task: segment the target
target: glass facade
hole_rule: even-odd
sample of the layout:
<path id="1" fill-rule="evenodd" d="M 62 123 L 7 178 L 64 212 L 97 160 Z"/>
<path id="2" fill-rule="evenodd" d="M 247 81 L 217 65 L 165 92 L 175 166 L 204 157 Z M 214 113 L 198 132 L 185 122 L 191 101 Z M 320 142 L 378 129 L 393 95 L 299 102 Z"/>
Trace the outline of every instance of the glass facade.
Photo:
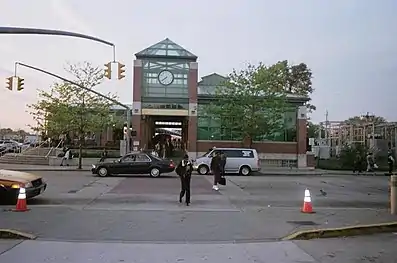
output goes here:
<path id="1" fill-rule="evenodd" d="M 241 132 L 235 130 L 222 127 L 221 123 L 228 120 L 220 120 L 215 116 L 203 116 L 203 106 L 200 106 L 198 113 L 198 121 L 197 134 L 198 140 L 203 140 L 242 141 L 242 136 Z M 295 111 L 285 113 L 285 124 L 284 129 L 269 136 L 260 136 L 254 139 L 256 141 L 296 141 L 296 111 Z"/>
<path id="2" fill-rule="evenodd" d="M 176 61 L 155 61 L 147 60 L 143 62 L 143 75 L 142 92 L 142 96 L 147 97 L 186 98 L 188 98 L 188 80 L 189 62 L 183 61 L 178 62 Z M 165 70 L 167 70 L 171 72 L 173 76 L 173 80 L 171 84 L 166 86 L 161 84 L 159 80 L 159 73 Z"/>

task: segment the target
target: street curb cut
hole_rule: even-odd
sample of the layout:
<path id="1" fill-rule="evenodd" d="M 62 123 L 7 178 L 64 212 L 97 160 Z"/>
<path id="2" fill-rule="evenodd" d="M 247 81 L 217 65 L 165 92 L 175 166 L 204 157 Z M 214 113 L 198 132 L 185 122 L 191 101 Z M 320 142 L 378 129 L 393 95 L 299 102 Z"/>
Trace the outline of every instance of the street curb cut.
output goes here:
<path id="1" fill-rule="evenodd" d="M 344 227 L 337 228 L 321 229 L 305 230 L 296 232 L 289 235 L 281 239 L 284 241 L 293 240 L 306 240 L 322 238 L 327 238 L 342 237 L 364 235 L 369 235 L 378 233 L 397 232 L 397 222 L 389 222 L 385 223 L 366 225 L 359 225 Z"/>
<path id="2" fill-rule="evenodd" d="M 20 239 L 29 240 L 33 240 L 37 238 L 35 235 L 19 231 L 11 229 L 0 229 L 0 239 Z"/>

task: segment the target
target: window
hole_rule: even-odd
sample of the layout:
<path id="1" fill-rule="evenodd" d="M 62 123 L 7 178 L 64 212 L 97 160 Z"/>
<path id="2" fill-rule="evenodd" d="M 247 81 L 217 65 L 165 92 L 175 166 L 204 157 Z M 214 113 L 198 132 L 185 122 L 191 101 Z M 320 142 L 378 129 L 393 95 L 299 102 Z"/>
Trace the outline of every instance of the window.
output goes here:
<path id="1" fill-rule="evenodd" d="M 122 162 L 127 162 L 125 163 L 130 162 L 134 162 L 135 160 L 135 155 L 129 155 L 125 156 L 123 159 L 122 157 Z"/>
<path id="2" fill-rule="evenodd" d="M 243 149 L 245 150 L 225 150 L 224 153 L 225 153 L 227 157 L 234 158 L 254 158 L 253 151 L 248 149 Z"/>
<path id="3" fill-rule="evenodd" d="M 137 155 L 136 156 L 136 161 L 139 162 L 149 162 L 152 160 L 145 154 L 139 154 Z"/>

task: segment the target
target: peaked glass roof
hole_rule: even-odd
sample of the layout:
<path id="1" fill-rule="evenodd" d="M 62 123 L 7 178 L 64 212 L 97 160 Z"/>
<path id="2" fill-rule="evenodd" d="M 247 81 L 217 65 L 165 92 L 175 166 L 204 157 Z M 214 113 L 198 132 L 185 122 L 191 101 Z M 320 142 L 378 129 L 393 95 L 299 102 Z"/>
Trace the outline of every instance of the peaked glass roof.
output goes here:
<path id="1" fill-rule="evenodd" d="M 184 58 L 197 59 L 197 56 L 196 56 L 190 52 L 179 45 L 172 41 L 168 38 L 165 39 L 135 54 L 136 58 L 143 57 L 163 57 Z"/>

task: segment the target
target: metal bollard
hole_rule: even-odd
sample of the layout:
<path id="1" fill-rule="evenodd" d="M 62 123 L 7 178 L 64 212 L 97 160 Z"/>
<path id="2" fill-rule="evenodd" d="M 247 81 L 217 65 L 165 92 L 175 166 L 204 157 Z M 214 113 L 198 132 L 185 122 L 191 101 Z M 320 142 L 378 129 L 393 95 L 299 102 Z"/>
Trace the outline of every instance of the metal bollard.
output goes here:
<path id="1" fill-rule="evenodd" d="M 397 175 L 391 175 L 390 180 L 390 198 L 391 214 L 393 215 L 397 215 Z"/>

